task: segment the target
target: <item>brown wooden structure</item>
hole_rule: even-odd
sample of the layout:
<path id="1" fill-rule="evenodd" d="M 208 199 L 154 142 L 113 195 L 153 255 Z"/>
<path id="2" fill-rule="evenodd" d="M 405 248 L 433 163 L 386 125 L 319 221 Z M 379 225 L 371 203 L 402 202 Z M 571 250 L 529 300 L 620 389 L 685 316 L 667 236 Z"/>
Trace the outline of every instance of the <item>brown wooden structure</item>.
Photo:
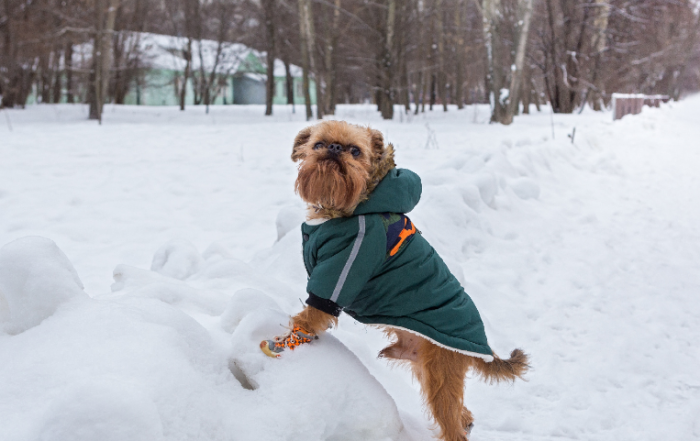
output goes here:
<path id="1" fill-rule="evenodd" d="M 643 106 L 646 105 L 650 107 L 660 107 L 661 102 L 667 102 L 671 99 L 665 95 L 624 94 L 614 93 L 612 97 L 613 101 L 613 107 L 614 111 L 612 119 L 617 120 L 629 114 L 637 114 L 641 113 Z"/>

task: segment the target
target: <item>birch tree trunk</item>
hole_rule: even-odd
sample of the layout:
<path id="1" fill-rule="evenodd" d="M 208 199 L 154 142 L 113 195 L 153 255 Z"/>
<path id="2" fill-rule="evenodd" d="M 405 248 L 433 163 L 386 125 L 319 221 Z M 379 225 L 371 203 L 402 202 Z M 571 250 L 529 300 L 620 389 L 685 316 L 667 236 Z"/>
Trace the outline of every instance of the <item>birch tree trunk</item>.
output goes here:
<path id="1" fill-rule="evenodd" d="M 492 108 L 491 122 L 502 122 L 505 111 L 505 106 L 502 100 L 501 93 L 504 83 L 502 70 L 500 65 L 501 59 L 501 45 L 499 34 L 501 17 L 500 8 L 500 0 L 483 0 L 482 4 L 482 8 L 484 31 L 484 39 L 486 47 L 486 53 L 488 70 L 487 79 L 488 91 Z"/>
<path id="2" fill-rule="evenodd" d="M 381 113 L 383 119 L 393 119 L 393 106 L 394 102 L 393 91 L 393 74 L 396 67 L 393 52 L 396 14 L 396 0 L 387 0 L 387 18 L 385 38 L 383 68 L 382 82 Z"/>
<path id="3" fill-rule="evenodd" d="M 335 51 L 338 39 L 338 34 L 337 30 L 339 25 L 341 0 L 334 0 L 334 7 L 332 24 L 326 26 L 326 43 L 327 41 L 325 56 L 326 86 L 326 95 L 325 108 L 327 113 L 332 115 L 335 113 L 336 101 L 336 72 Z"/>
<path id="4" fill-rule="evenodd" d="M 106 21 L 102 40 L 101 69 L 101 77 L 99 109 L 99 121 L 102 122 L 102 112 L 104 104 L 108 95 L 110 75 L 112 63 L 112 54 L 114 30 L 115 19 L 120 0 L 109 0 L 106 16 Z"/>
<path id="5" fill-rule="evenodd" d="M 96 33 L 93 46 L 93 69 L 91 87 L 94 89 L 90 95 L 90 110 L 89 119 L 97 119 L 101 125 L 102 119 L 102 112 L 109 82 L 109 77 L 111 65 L 111 59 L 112 39 L 115 19 L 118 6 L 120 0 L 109 0 L 108 5 L 106 0 L 96 0 Z"/>
<path id="6" fill-rule="evenodd" d="M 310 90 L 309 71 L 312 67 L 312 58 L 310 52 L 309 32 L 308 28 L 309 20 L 309 0 L 298 0 L 301 48 L 303 75 L 303 88 L 306 111 L 306 120 L 309 121 L 313 116 L 311 104 Z"/>
<path id="7" fill-rule="evenodd" d="M 509 99 L 501 122 L 506 125 L 511 124 L 518 107 L 520 90 L 523 78 L 524 63 L 531 19 L 533 10 L 533 0 L 521 0 L 520 5 L 520 20 L 521 26 L 519 34 L 516 54 L 515 56 L 514 69 L 511 69 L 511 78 L 509 90 Z"/>
<path id="8" fill-rule="evenodd" d="M 307 32 L 307 38 L 309 62 L 309 69 L 314 75 L 314 79 L 316 95 L 316 115 L 317 119 L 322 119 L 325 112 L 322 85 L 322 76 L 320 75 L 315 63 L 315 36 L 313 14 L 313 10 L 311 0 L 305 0 L 306 12 L 305 17 L 307 22 L 305 27 Z"/>
<path id="9" fill-rule="evenodd" d="M 606 39 L 610 10 L 610 6 L 607 0 L 595 0 L 597 9 L 594 23 L 595 31 L 593 45 L 595 52 L 594 68 L 592 78 L 593 87 L 591 101 L 592 101 L 594 110 L 598 111 L 602 108 L 601 104 L 604 85 L 600 73 L 602 56 L 606 49 L 607 43 Z M 582 104 L 585 105 L 586 98 Z"/>

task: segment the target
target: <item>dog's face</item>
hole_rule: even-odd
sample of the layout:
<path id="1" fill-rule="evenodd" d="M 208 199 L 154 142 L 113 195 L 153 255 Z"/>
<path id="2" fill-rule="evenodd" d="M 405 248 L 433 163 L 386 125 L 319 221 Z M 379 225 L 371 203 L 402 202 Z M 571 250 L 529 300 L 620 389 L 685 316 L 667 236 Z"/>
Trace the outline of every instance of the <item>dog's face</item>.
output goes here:
<path id="1" fill-rule="evenodd" d="M 295 138 L 292 156 L 293 161 L 301 161 L 295 188 L 304 201 L 314 206 L 346 212 L 352 211 L 357 205 L 361 197 L 366 191 L 374 170 L 384 151 L 383 137 L 378 131 L 340 121 L 326 121 L 304 129 Z"/>

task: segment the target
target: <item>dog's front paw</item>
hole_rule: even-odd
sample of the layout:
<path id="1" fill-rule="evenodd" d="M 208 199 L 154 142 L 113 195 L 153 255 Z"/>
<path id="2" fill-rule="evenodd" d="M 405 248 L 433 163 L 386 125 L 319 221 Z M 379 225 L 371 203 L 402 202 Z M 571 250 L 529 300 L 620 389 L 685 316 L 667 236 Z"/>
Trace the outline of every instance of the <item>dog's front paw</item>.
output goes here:
<path id="1" fill-rule="evenodd" d="M 287 348 L 293 350 L 302 344 L 308 343 L 318 338 L 314 333 L 305 330 L 299 326 L 295 326 L 287 335 L 281 337 L 277 337 L 273 340 L 265 340 L 260 343 L 260 347 L 263 352 L 270 357 L 279 358 L 282 352 Z"/>

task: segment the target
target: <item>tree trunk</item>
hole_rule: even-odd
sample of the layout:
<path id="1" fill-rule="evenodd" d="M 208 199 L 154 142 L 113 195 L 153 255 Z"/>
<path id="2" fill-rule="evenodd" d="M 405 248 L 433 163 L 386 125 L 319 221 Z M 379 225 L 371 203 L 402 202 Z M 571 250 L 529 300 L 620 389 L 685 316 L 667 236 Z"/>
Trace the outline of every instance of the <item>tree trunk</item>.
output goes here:
<path id="1" fill-rule="evenodd" d="M 308 0 L 298 0 L 301 49 L 303 76 L 303 88 L 306 111 L 306 120 L 309 121 L 313 116 L 311 104 L 309 72 L 311 65 L 311 59 L 309 51 L 308 32 Z"/>
<path id="2" fill-rule="evenodd" d="M 61 51 L 54 49 L 53 53 L 54 55 L 54 66 L 52 70 L 54 75 L 52 86 L 53 87 L 52 94 L 52 103 L 60 103 L 61 99 L 62 83 L 62 77 L 60 67 Z"/>
<path id="3" fill-rule="evenodd" d="M 421 106 L 424 112 L 424 100 L 425 96 L 424 92 L 425 86 L 425 74 L 424 72 L 426 68 L 425 51 L 425 39 L 426 39 L 424 27 L 423 12 L 423 4 L 419 2 L 417 8 L 418 6 L 417 34 L 418 32 L 418 78 L 416 82 L 416 90 L 414 94 L 415 109 L 413 114 L 418 115 Z"/>
<path id="4" fill-rule="evenodd" d="M 102 76 L 102 45 L 104 29 L 105 3 L 106 0 L 95 0 L 96 24 L 96 33 L 94 38 L 93 47 L 92 68 L 90 78 L 90 89 L 88 96 L 90 105 L 89 114 L 89 119 L 101 121 L 101 108 L 102 98 L 101 94 Z"/>
<path id="5" fill-rule="evenodd" d="M 103 39 L 102 40 L 102 55 L 101 60 L 102 64 L 101 71 L 102 80 L 101 89 L 100 116 L 100 121 L 101 123 L 102 111 L 102 107 L 107 98 L 112 62 L 112 55 L 114 28 L 116 14 L 119 6 L 119 0 L 109 0 L 109 6 L 107 12 Z"/>
<path id="6" fill-rule="evenodd" d="M 276 37 L 275 26 L 275 0 L 262 0 L 262 4 L 264 12 L 265 26 L 266 30 L 267 54 L 266 58 L 267 64 L 266 102 L 266 107 L 265 116 L 272 115 L 273 111 L 272 105 L 275 92 L 275 85 L 274 68 L 276 51 L 275 48 Z"/>
<path id="7" fill-rule="evenodd" d="M 523 114 L 530 114 L 529 107 L 532 100 L 532 93 L 531 70 L 527 63 L 523 67 L 523 77 L 521 81 L 520 94 L 523 105 Z"/>
<path id="8" fill-rule="evenodd" d="M 394 102 L 393 79 L 393 75 L 396 68 L 393 54 L 394 50 L 394 41 L 396 14 L 396 0 L 387 0 L 387 18 L 384 42 L 384 51 L 382 71 L 382 91 L 380 107 L 383 119 L 393 119 L 393 106 Z"/>
<path id="9" fill-rule="evenodd" d="M 520 8 L 519 21 L 521 27 L 518 39 L 516 55 L 515 56 L 514 68 L 511 73 L 511 80 L 509 90 L 509 100 L 501 122 L 507 125 L 511 124 L 514 116 L 518 108 L 520 90 L 523 78 L 524 64 L 530 25 L 533 9 L 533 0 L 521 0 Z"/>
<path id="10" fill-rule="evenodd" d="M 66 81 L 66 99 L 67 103 L 74 103 L 73 82 L 73 67 L 72 63 L 73 51 L 73 47 L 72 42 L 68 41 L 66 45 L 64 57 L 64 61 Z"/>
<path id="11" fill-rule="evenodd" d="M 438 56 L 438 70 L 436 79 L 438 92 L 443 105 L 444 111 L 448 111 L 447 94 L 447 89 L 444 56 L 444 28 L 443 17 L 444 13 L 442 0 L 436 0 L 435 6 L 436 22 L 435 22 Z"/>
<path id="12" fill-rule="evenodd" d="M 550 34 L 550 44 L 549 51 L 545 54 L 550 61 L 552 69 L 553 78 L 549 83 L 548 93 L 554 113 L 570 113 L 572 109 L 571 102 L 571 97 L 564 74 L 564 69 L 566 65 L 563 59 L 565 55 L 565 43 L 566 35 L 563 30 L 565 18 L 555 3 L 551 0 L 546 0 L 545 4 L 547 12 L 547 16 Z M 549 72 L 545 72 L 545 77 L 547 80 Z"/>
<path id="13" fill-rule="evenodd" d="M 455 76 L 456 82 L 454 90 L 455 99 L 457 106 L 460 110 L 464 108 L 464 93 L 463 89 L 464 77 L 464 54 L 465 50 L 464 37 L 464 31 L 462 28 L 462 17 L 465 7 L 463 0 L 458 0 L 456 7 L 457 9 L 454 15 L 455 21 L 455 42 L 454 40 L 456 55 L 455 59 L 456 65 L 456 69 Z"/>
<path id="14" fill-rule="evenodd" d="M 607 0 L 595 0 L 596 6 L 598 8 L 596 18 L 594 21 L 594 27 L 595 29 L 593 45 L 595 51 L 594 72 L 593 70 L 592 81 L 593 87 L 590 96 L 590 100 L 585 100 L 593 103 L 593 110 L 600 111 L 602 102 L 604 85 L 600 72 L 602 56 L 606 49 L 607 43 L 606 38 L 610 12 L 610 6 Z"/>
<path id="15" fill-rule="evenodd" d="M 183 80 L 181 86 L 179 98 L 180 108 L 181 112 L 185 110 L 187 86 L 191 73 L 192 49 L 192 40 L 189 36 L 187 40 L 187 45 L 185 49 L 183 49 L 183 56 L 186 62 L 185 69 L 183 76 Z"/>
<path id="16" fill-rule="evenodd" d="M 501 65 L 501 40 L 499 35 L 500 27 L 500 0 L 483 0 L 482 7 L 484 30 L 484 39 L 486 47 L 487 64 L 488 68 L 487 81 L 487 88 L 489 95 L 492 108 L 491 122 L 502 122 L 505 111 L 505 106 L 502 100 L 501 93 L 504 81 Z"/>
<path id="17" fill-rule="evenodd" d="M 340 18 L 340 10 L 341 4 L 340 0 L 335 0 L 334 5 L 332 25 L 326 25 L 326 43 L 327 41 L 325 56 L 326 86 L 326 100 L 325 104 L 326 112 L 331 115 L 335 114 L 337 89 L 336 78 L 336 58 L 335 54 L 338 38 L 338 30 Z"/>
<path id="18" fill-rule="evenodd" d="M 3 57 L 7 67 L 7 72 L 5 78 L 0 74 L 0 89 L 2 93 L 2 98 L 0 102 L 0 108 L 7 107 L 13 107 L 15 103 L 17 93 L 15 85 L 15 80 L 17 73 L 16 51 L 14 37 L 14 25 L 13 12 L 9 1 L 4 1 L 4 14 L 7 20 L 2 28 L 0 26 L 0 31 L 3 31 Z"/>
<path id="19" fill-rule="evenodd" d="M 110 73 L 112 40 L 115 18 L 119 0 L 109 0 L 109 5 L 105 4 L 107 0 L 96 0 L 96 35 L 94 40 L 93 55 L 93 68 L 94 78 L 91 82 L 94 90 L 90 95 L 90 112 L 89 119 L 97 119 L 101 125 L 102 119 L 102 111 L 106 96 Z"/>
<path id="20" fill-rule="evenodd" d="M 39 83 L 40 91 L 40 95 L 41 103 L 50 103 L 51 97 L 51 79 L 52 77 L 50 67 L 49 54 L 47 53 L 39 57 L 40 85 Z"/>
<path id="21" fill-rule="evenodd" d="M 307 32 L 307 36 L 306 41 L 308 46 L 309 68 L 314 75 L 314 79 L 316 95 L 316 115 L 317 119 L 322 119 L 324 114 L 324 104 L 322 85 L 321 81 L 322 77 L 316 67 L 315 60 L 315 36 L 313 14 L 313 9 L 311 0 L 306 0 L 305 5 L 305 19 L 306 23 L 305 28 Z"/>
<path id="22" fill-rule="evenodd" d="M 286 86 L 287 104 L 294 106 L 295 102 L 294 97 L 294 80 L 291 73 L 291 68 L 290 63 L 286 55 L 283 61 L 285 66 Z M 294 114 L 294 107 L 293 112 Z"/>

